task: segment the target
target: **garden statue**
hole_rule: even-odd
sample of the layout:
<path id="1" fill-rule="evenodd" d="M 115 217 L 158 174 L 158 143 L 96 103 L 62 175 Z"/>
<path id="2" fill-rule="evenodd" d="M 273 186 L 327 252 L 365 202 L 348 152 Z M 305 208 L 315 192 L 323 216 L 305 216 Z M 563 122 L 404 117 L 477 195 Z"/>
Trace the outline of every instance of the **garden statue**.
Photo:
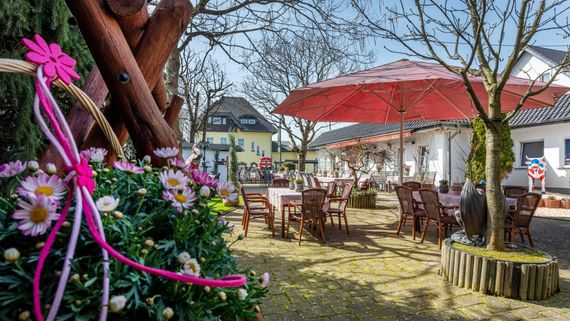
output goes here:
<path id="1" fill-rule="evenodd" d="M 545 157 L 533 158 L 528 158 L 528 156 L 525 156 L 527 160 L 525 163 L 528 167 L 528 173 L 529 181 L 528 179 L 529 188 L 529 192 L 534 192 L 534 182 L 536 179 L 540 179 L 541 185 L 541 193 L 544 194 L 546 193 L 545 186 L 545 181 L 546 161 Z"/>
<path id="2" fill-rule="evenodd" d="M 192 169 L 199 169 L 200 163 L 201 160 L 203 156 L 198 144 L 194 144 L 192 148 L 192 153 L 186 162 L 191 168 Z"/>
<path id="3" fill-rule="evenodd" d="M 487 211 L 485 193 L 482 191 L 477 189 L 471 180 L 467 179 L 461 192 L 460 207 L 455 213 L 455 216 L 458 222 L 463 229 L 452 234 L 451 238 L 455 241 L 464 244 L 474 246 L 483 246 L 485 243 L 485 235 Z"/>

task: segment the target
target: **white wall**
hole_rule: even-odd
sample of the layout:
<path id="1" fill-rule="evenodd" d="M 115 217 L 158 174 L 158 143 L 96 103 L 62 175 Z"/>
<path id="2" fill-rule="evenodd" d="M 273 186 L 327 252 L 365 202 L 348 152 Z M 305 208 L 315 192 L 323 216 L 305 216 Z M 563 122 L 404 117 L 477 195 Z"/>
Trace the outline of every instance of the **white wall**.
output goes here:
<path id="1" fill-rule="evenodd" d="M 518 77 L 530 79 L 535 79 L 542 73 L 546 71 L 551 68 L 548 64 L 531 54 L 525 52 L 521 57 L 515 66 L 511 74 Z M 560 73 L 554 82 L 554 83 L 566 86 L 570 86 L 570 73 L 566 72 L 567 73 Z"/>
<path id="2" fill-rule="evenodd" d="M 515 160 L 514 170 L 508 177 L 505 183 L 508 185 L 516 185 L 527 186 L 528 182 L 527 170 L 527 166 L 521 166 L 521 157 L 523 158 L 521 147 L 523 142 L 544 141 L 544 156 L 546 157 L 547 167 L 545 176 L 546 182 L 546 188 L 559 188 L 568 189 L 569 185 L 570 171 L 570 166 L 564 164 L 564 139 L 570 139 L 570 123 L 561 123 L 552 125 L 513 129 L 511 133 L 514 144 Z M 535 186 L 540 186 L 537 182 Z"/>
<path id="3" fill-rule="evenodd" d="M 207 168 L 209 173 L 212 173 L 214 163 L 213 162 L 215 156 L 215 151 L 211 150 L 206 150 L 206 162 Z M 218 165 L 218 171 L 220 174 L 220 181 L 227 181 L 228 176 L 227 175 L 227 165 Z M 192 148 L 182 148 L 182 156 L 185 161 L 189 158 L 192 153 Z M 227 151 L 220 151 L 219 160 L 227 159 L 229 154 Z M 202 160 L 200 163 L 201 170 L 202 168 Z"/>

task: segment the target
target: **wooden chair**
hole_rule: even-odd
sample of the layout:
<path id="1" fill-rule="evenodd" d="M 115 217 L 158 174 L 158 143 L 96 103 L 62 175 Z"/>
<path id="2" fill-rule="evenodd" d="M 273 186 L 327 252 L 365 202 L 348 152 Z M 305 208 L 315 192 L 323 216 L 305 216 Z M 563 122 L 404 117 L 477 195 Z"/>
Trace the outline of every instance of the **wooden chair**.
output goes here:
<path id="1" fill-rule="evenodd" d="M 343 216 L 346 228 L 346 233 L 350 235 L 348 226 L 346 213 L 346 209 L 353 187 L 353 185 L 349 183 L 345 183 L 343 187 L 343 191 L 340 197 L 333 196 L 331 197 L 327 197 L 325 201 L 324 208 L 325 213 L 329 215 L 331 220 L 331 224 L 334 228 L 334 223 L 333 214 L 338 215 L 339 229 L 342 230 L 341 215 Z"/>
<path id="2" fill-rule="evenodd" d="M 337 189 L 337 185 L 336 182 L 332 181 L 327 184 L 327 194 L 326 192 L 327 197 L 332 197 L 336 196 Z"/>
<path id="3" fill-rule="evenodd" d="M 290 202 L 288 208 L 287 236 L 289 233 L 291 220 L 300 222 L 299 241 L 299 246 L 301 245 L 303 229 L 305 224 L 318 224 L 320 229 L 321 237 L 325 241 L 324 226 L 324 220 L 325 214 L 323 210 L 323 206 L 326 195 L 326 190 L 322 189 L 309 189 L 301 191 L 302 197 L 301 202 Z M 291 208 L 295 211 L 291 214 Z"/>
<path id="4" fill-rule="evenodd" d="M 410 182 L 406 182 L 402 183 L 402 186 L 410 188 L 413 191 L 419 191 L 422 187 L 422 183 L 417 181 L 408 181 Z"/>
<path id="5" fill-rule="evenodd" d="M 404 186 L 399 186 L 395 188 L 398 199 L 400 207 L 400 219 L 397 230 L 397 235 L 399 235 L 402 227 L 406 222 L 408 218 L 412 218 L 412 237 L 415 241 L 416 228 L 419 226 L 420 221 L 426 216 L 425 211 L 419 209 L 416 202 L 414 202 L 412 191 L 413 190 L 409 188 Z"/>
<path id="6" fill-rule="evenodd" d="M 524 235 L 526 234 L 532 247 L 534 246 L 530 230 L 530 224 L 542 196 L 536 193 L 526 193 L 517 197 L 517 204 L 515 209 L 508 211 L 508 216 L 505 223 L 505 236 L 510 235 L 509 242 L 515 242 L 515 234 L 519 233 L 522 241 L 524 244 Z"/>
<path id="7" fill-rule="evenodd" d="M 504 193 L 505 197 L 512 198 L 517 198 L 522 195 L 528 193 L 528 189 L 524 187 L 518 186 L 508 186 L 504 188 Z"/>
<path id="8" fill-rule="evenodd" d="M 273 187 L 278 188 L 285 188 L 289 187 L 289 183 L 290 183 L 288 179 L 284 178 L 276 178 L 278 179 L 273 179 Z"/>
<path id="9" fill-rule="evenodd" d="M 271 230 L 274 237 L 275 235 L 274 219 L 273 215 L 274 211 L 271 205 L 266 197 L 258 193 L 246 193 L 243 184 L 241 187 L 241 192 L 243 197 L 244 205 L 244 209 L 242 219 L 242 223 L 244 230 L 244 234 L 247 238 L 247 236 L 249 225 L 251 218 L 259 217 L 263 217 L 266 223 Z"/>
<path id="10" fill-rule="evenodd" d="M 442 241 L 442 228 L 445 228 L 445 236 L 447 239 L 448 230 L 454 225 L 460 226 L 459 225 L 454 216 L 450 216 L 447 212 L 448 210 L 457 208 L 457 206 L 448 207 L 442 205 L 439 201 L 437 192 L 430 189 L 421 189 L 420 194 L 422 202 L 427 218 L 421 237 L 421 241 L 423 244 L 427 230 L 429 226 L 435 226 L 438 230 L 438 247 L 441 251 Z"/>

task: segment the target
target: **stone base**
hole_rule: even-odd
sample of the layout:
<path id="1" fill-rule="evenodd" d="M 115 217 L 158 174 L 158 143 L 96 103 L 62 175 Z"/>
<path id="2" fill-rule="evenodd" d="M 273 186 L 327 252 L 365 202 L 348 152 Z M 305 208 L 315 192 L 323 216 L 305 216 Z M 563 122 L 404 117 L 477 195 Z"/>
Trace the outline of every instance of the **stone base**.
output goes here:
<path id="1" fill-rule="evenodd" d="M 447 282 L 459 287 L 478 291 L 482 293 L 523 300 L 544 300 L 559 292 L 559 268 L 557 260 L 550 255 L 544 262 L 534 263 L 515 262 L 495 260 L 462 251 L 452 246 L 453 240 L 446 239 L 441 254 L 441 265 L 439 273 Z"/>

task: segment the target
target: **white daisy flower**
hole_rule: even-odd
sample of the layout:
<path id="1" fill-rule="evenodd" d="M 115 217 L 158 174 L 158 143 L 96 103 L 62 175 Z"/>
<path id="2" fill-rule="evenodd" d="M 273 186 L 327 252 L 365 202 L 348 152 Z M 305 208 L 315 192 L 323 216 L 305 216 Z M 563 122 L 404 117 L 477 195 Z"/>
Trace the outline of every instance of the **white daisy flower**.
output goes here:
<path id="1" fill-rule="evenodd" d="M 141 174 L 144 172 L 144 168 L 140 167 L 137 166 L 131 163 L 123 161 L 115 161 L 113 165 L 114 167 L 115 168 L 128 174 Z"/>
<path id="2" fill-rule="evenodd" d="M 233 203 L 237 202 L 238 198 L 238 194 L 235 190 L 235 188 L 233 184 L 229 182 L 220 182 L 217 187 L 217 191 L 221 198 L 225 200 L 228 200 Z"/>
<path id="3" fill-rule="evenodd" d="M 177 211 L 181 213 L 184 209 L 188 209 L 193 206 L 196 199 L 196 195 L 194 191 L 189 187 L 185 187 L 184 189 L 180 191 L 172 190 L 163 192 L 163 198 L 172 202 L 172 206 L 177 209 Z"/>
<path id="4" fill-rule="evenodd" d="M 189 180 L 188 176 L 185 176 L 183 172 L 178 170 L 169 169 L 168 171 L 164 171 L 160 173 L 159 178 L 165 188 L 168 189 L 181 190 L 185 188 Z"/>
<path id="5" fill-rule="evenodd" d="M 107 150 L 103 148 L 90 148 L 90 161 L 99 163 L 103 162 L 105 157 L 107 154 Z"/>
<path id="6" fill-rule="evenodd" d="M 262 274 L 261 282 L 260 287 L 263 288 L 267 287 L 269 284 L 270 280 L 270 276 L 268 272 L 266 272 Z"/>
<path id="7" fill-rule="evenodd" d="M 114 296 L 110 299 L 109 304 L 109 309 L 113 312 L 118 312 L 122 310 L 123 310 L 126 305 L 126 300 L 125 296 L 119 295 L 121 296 Z"/>
<path id="8" fill-rule="evenodd" d="M 204 198 L 208 198 L 209 197 L 211 192 L 210 187 L 209 187 L 205 185 L 202 185 L 199 191 L 200 196 Z"/>
<path id="9" fill-rule="evenodd" d="M 187 252 L 183 252 L 178 255 L 178 259 L 179 263 L 183 264 L 190 260 L 191 258 L 190 254 Z"/>
<path id="10" fill-rule="evenodd" d="M 18 225 L 19 230 L 25 235 L 36 236 L 45 233 L 50 226 L 51 222 L 59 219 L 59 214 L 56 213 L 57 205 L 42 194 L 36 196 L 34 195 L 29 196 L 29 203 L 25 201 L 21 200 L 17 204 L 23 209 L 16 210 L 12 216 L 13 219 L 21 220 Z"/>
<path id="11" fill-rule="evenodd" d="M 65 190 L 66 186 L 62 179 L 55 175 L 48 175 L 44 173 L 40 173 L 37 177 L 29 176 L 24 179 L 21 183 L 21 185 L 16 191 L 22 196 L 31 196 L 44 195 L 48 199 L 52 201 L 57 201 L 63 198 L 65 194 Z"/>
<path id="12" fill-rule="evenodd" d="M 0 177 L 12 177 L 17 175 L 24 171 L 26 167 L 26 163 L 25 162 L 23 163 L 19 160 L 16 161 L 3 164 L 0 164 Z"/>
<path id="13" fill-rule="evenodd" d="M 117 207 L 120 199 L 116 199 L 112 196 L 103 196 L 96 201 L 96 205 L 97 209 L 101 212 L 110 212 L 114 211 Z"/>
<path id="14" fill-rule="evenodd" d="M 174 157 L 178 156 L 179 152 L 179 149 L 176 147 L 165 147 L 163 148 L 159 148 L 155 150 L 154 149 L 154 154 L 159 157 L 167 159 L 168 158 Z"/>
<path id="15" fill-rule="evenodd" d="M 239 288 L 237 292 L 237 299 L 241 301 L 245 300 L 247 298 L 248 294 L 246 290 L 242 288 Z"/>
<path id="16" fill-rule="evenodd" d="M 199 263 L 198 263 L 196 259 L 190 258 L 192 259 L 190 259 L 184 263 L 183 268 L 181 272 L 186 275 L 194 276 L 199 277 L 201 268 Z"/>

